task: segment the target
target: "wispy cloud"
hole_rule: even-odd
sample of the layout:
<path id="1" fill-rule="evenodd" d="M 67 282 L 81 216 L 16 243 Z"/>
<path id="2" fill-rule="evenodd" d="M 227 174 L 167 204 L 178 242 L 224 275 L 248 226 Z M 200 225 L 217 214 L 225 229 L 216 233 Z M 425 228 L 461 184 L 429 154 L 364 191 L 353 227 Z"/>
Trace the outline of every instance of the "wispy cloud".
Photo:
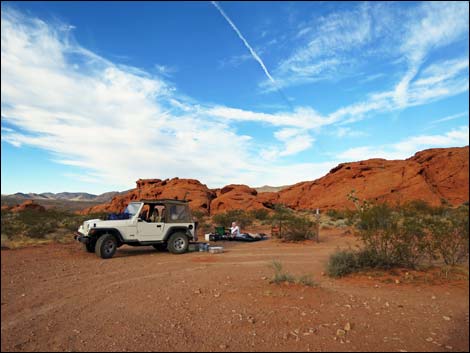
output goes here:
<path id="1" fill-rule="evenodd" d="M 405 39 L 401 46 L 400 50 L 408 62 L 408 68 L 405 74 L 395 88 L 395 99 L 397 103 L 404 106 L 407 102 L 408 96 L 408 87 L 419 71 L 422 64 L 428 55 L 430 51 L 448 45 L 458 39 L 462 39 L 466 34 L 468 37 L 469 14 L 468 2 L 425 2 L 417 9 L 416 13 L 421 19 L 421 21 L 413 21 L 408 24 L 407 32 L 405 35 Z"/>
<path id="2" fill-rule="evenodd" d="M 432 124 L 436 124 L 447 121 L 453 120 L 464 117 L 469 117 L 469 115 L 468 111 L 464 112 L 463 112 L 445 117 L 440 119 L 434 120 L 430 123 Z"/>
<path id="3" fill-rule="evenodd" d="M 219 4 L 215 1 L 212 1 L 212 3 L 229 24 L 236 33 L 240 39 L 241 39 L 245 46 L 250 52 L 252 56 L 259 64 L 263 70 L 266 76 L 272 83 L 276 84 L 275 81 L 269 72 L 266 66 L 259 56 L 246 40 L 237 27 L 223 10 Z"/>
<path id="4" fill-rule="evenodd" d="M 158 74 L 159 74 L 166 77 L 171 77 L 177 70 L 175 67 L 171 66 L 161 65 L 159 64 L 155 64 L 155 68 Z"/>
<path id="5" fill-rule="evenodd" d="M 275 138 L 280 141 L 284 145 L 281 147 L 275 146 L 265 149 L 261 150 L 261 156 L 266 159 L 270 160 L 274 160 L 279 157 L 283 157 L 293 155 L 305 150 L 311 147 L 314 141 L 314 139 L 308 132 L 303 129 L 293 128 L 285 128 L 280 130 L 275 133 Z"/>
<path id="6" fill-rule="evenodd" d="M 29 18 L 3 5 L 1 27 L 1 78 L 2 126 L 2 140 L 18 147 L 25 145 L 37 147 L 51 152 L 53 161 L 80 169 L 75 173 L 67 173 L 68 178 L 80 175 L 82 180 L 94 181 L 120 188 L 129 188 L 137 178 L 163 178 L 175 176 L 197 178 L 213 186 L 235 183 L 259 184 L 259 180 L 272 185 L 288 184 L 321 176 L 354 151 L 345 151 L 326 163 L 303 163 L 281 164 L 276 162 L 278 158 L 293 156 L 314 146 L 317 133 L 321 127 L 335 125 L 331 128 L 341 137 L 354 135 L 354 129 L 336 125 L 364 119 L 369 113 L 401 109 L 395 100 L 394 89 L 376 92 L 355 103 L 346 105 L 325 115 L 308 106 L 300 106 L 287 110 L 276 109 L 274 114 L 199 102 L 183 95 L 167 81 L 158 67 L 152 68 L 151 73 L 131 66 L 119 65 L 83 47 L 74 40 L 72 31 L 64 31 L 36 18 Z M 406 106 L 423 104 L 468 90 L 468 68 L 459 60 L 445 60 L 446 72 L 439 72 L 438 63 L 422 68 L 416 79 L 411 80 L 407 92 Z M 421 136 L 400 147 L 384 147 L 385 152 L 415 153 L 412 149 L 445 144 L 454 145 L 469 135 L 467 126 L 467 133 L 462 129 L 450 132 L 440 139 Z M 236 123 L 247 121 L 275 128 L 273 144 L 269 147 L 250 136 L 237 133 Z M 375 146 L 365 146 L 373 153 Z M 219 167 L 230 163 L 229 169 Z"/>
<path id="7" fill-rule="evenodd" d="M 463 146 L 468 145 L 469 137 L 469 126 L 462 126 L 462 127 L 451 130 L 443 134 L 437 135 L 424 135 L 412 136 L 397 143 L 380 146 L 364 146 L 351 148 L 338 154 L 336 158 L 343 160 L 354 161 L 363 160 L 365 155 L 368 158 L 403 159 L 408 158 L 416 152 L 424 148 L 433 148 L 455 146 Z"/>

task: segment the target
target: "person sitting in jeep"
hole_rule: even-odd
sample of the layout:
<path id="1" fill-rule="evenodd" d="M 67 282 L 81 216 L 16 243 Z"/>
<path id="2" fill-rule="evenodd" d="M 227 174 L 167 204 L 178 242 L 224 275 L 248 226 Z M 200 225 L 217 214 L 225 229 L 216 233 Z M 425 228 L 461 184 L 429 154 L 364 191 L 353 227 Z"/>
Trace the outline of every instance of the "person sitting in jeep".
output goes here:
<path id="1" fill-rule="evenodd" d="M 150 218 L 149 216 L 150 214 L 150 206 L 145 204 L 140 214 L 139 218 L 143 221 L 148 222 Z"/>

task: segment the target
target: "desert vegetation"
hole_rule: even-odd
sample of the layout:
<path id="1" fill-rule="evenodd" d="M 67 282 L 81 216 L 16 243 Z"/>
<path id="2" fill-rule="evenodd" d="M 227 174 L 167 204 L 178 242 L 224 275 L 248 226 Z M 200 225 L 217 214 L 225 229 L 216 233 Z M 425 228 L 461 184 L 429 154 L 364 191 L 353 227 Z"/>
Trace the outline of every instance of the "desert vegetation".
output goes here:
<path id="1" fill-rule="evenodd" d="M 358 250 L 344 250 L 338 251 L 331 256 L 328 265 L 328 274 L 333 277 L 340 277 L 350 273 L 370 268 L 389 269 L 395 267 L 401 267 L 414 269 L 421 265 L 442 262 L 446 265 L 451 266 L 459 264 L 468 258 L 469 226 L 469 206 L 464 204 L 455 208 L 445 206 L 433 207 L 422 201 L 411 201 L 402 205 L 376 204 L 365 201 L 360 201 L 352 192 L 349 197 L 356 207 L 356 211 L 348 215 L 348 222 L 354 226 L 357 235 L 364 245 Z"/>
<path id="2" fill-rule="evenodd" d="M 283 270 L 283 264 L 279 261 L 274 260 L 270 265 L 274 273 L 270 283 L 279 284 L 286 283 L 297 284 L 310 287 L 315 287 L 319 285 L 314 281 L 311 275 L 305 274 L 297 277 Z"/>
<path id="3" fill-rule="evenodd" d="M 309 212 L 296 212 L 280 204 L 279 205 L 275 205 L 271 220 L 273 227 L 278 228 L 275 236 L 284 241 L 300 241 L 312 239 L 318 240 L 318 235 L 317 222 L 315 219 L 313 214 Z"/>
<path id="4" fill-rule="evenodd" d="M 91 215 L 78 215 L 70 212 L 53 209 L 39 210 L 29 209 L 21 212 L 13 212 L 6 210 L 1 210 L 1 243 L 2 247 L 13 248 L 25 245 L 32 245 L 54 241 L 59 242 L 66 242 L 72 240 L 72 233 L 78 229 L 79 225 L 88 219 L 104 217 L 105 215 L 101 214 Z"/>

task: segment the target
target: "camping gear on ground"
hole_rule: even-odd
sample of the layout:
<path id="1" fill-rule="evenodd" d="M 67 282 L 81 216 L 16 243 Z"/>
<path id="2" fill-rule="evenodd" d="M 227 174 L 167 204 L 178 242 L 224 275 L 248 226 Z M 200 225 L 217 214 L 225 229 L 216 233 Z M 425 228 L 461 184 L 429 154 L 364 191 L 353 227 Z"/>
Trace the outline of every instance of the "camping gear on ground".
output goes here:
<path id="1" fill-rule="evenodd" d="M 209 249 L 209 244 L 205 243 L 200 243 L 199 246 L 199 251 L 202 252 L 207 252 Z"/>
<path id="2" fill-rule="evenodd" d="M 189 248 L 188 250 L 192 252 L 207 252 L 209 247 L 209 244 L 205 243 L 191 243 L 189 244 Z"/>
<path id="3" fill-rule="evenodd" d="M 222 236 L 227 234 L 228 233 L 225 228 L 226 227 L 221 226 L 217 226 L 216 228 L 215 226 L 215 234 Z"/>
<path id="4" fill-rule="evenodd" d="M 209 247 L 209 253 L 214 254 L 219 253 L 223 253 L 223 247 L 219 246 L 215 246 L 217 247 Z"/>
<path id="5" fill-rule="evenodd" d="M 128 219 L 130 218 L 130 214 L 128 213 L 110 213 L 107 218 L 107 220 L 119 220 Z"/>
<path id="6" fill-rule="evenodd" d="M 240 241 L 251 242 L 255 241 L 264 240 L 266 236 L 266 234 L 262 233 L 256 233 L 252 234 L 248 233 L 242 233 L 235 237 L 233 237 L 229 234 L 226 234 L 220 235 L 216 233 L 205 234 L 206 240 L 209 239 L 209 241 L 218 241 L 222 240 L 231 241 Z"/>

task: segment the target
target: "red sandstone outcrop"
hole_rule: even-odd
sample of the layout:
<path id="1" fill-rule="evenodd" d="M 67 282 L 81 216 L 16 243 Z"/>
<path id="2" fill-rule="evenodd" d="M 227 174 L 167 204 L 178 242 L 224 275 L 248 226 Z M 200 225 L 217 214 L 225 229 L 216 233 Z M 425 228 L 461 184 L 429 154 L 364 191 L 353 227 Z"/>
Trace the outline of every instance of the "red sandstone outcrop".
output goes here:
<path id="1" fill-rule="evenodd" d="M 33 210 L 42 212 L 45 211 L 45 207 L 42 206 L 36 203 L 32 200 L 27 200 L 21 204 L 14 207 L 10 208 L 10 211 L 15 212 L 21 212 L 27 210 Z"/>
<path id="2" fill-rule="evenodd" d="M 351 201 L 347 201 L 347 194 L 354 189 L 358 198 L 384 202 L 403 202 L 416 199 L 423 200 L 433 205 L 441 205 L 444 201 L 455 206 L 469 200 L 469 146 L 460 148 L 448 148 L 424 150 L 405 160 L 368 159 L 364 161 L 340 164 L 323 177 L 313 181 L 302 182 L 286 188 L 278 192 L 267 192 L 259 193 L 254 189 L 244 185 L 228 185 L 220 189 L 210 189 L 196 180 L 175 178 L 169 180 L 151 179 L 137 180 L 137 188 L 123 195 L 117 196 L 109 203 L 86 209 L 81 213 L 106 212 L 121 212 L 130 200 L 173 198 L 189 200 L 191 208 L 211 215 L 235 209 L 249 210 L 273 207 L 278 202 L 294 209 L 337 209 L 354 207 Z"/>
<path id="3" fill-rule="evenodd" d="M 334 168 L 325 176 L 314 181 L 304 182 L 296 184 L 279 192 L 277 196 L 272 196 L 271 201 L 284 204 L 295 209 L 313 209 L 352 208 L 353 204 L 347 200 L 347 194 L 354 189 L 358 198 L 381 202 L 385 201 L 394 203 L 417 199 L 425 201 L 436 206 L 446 202 L 452 205 L 459 205 L 468 200 L 469 186 L 469 146 L 461 148 L 431 149 L 416 153 L 413 157 L 403 160 L 395 160 L 373 159 L 357 162 L 341 164 Z"/>
<path id="4" fill-rule="evenodd" d="M 262 203 L 258 199 L 258 194 L 256 190 L 245 185 L 238 185 L 232 184 L 224 187 L 216 193 L 217 197 L 211 202 L 210 209 L 210 214 L 215 214 L 237 209 L 250 210 L 260 209 L 265 208 Z"/>
<path id="5" fill-rule="evenodd" d="M 215 192 L 207 188 L 207 186 L 194 179 L 184 179 L 175 178 L 166 180 L 154 179 L 139 179 L 137 182 L 137 188 L 132 190 L 125 194 L 116 196 L 108 203 L 91 207 L 79 212 L 83 214 L 107 212 L 122 212 L 130 201 L 146 199 L 169 199 L 188 200 L 192 210 L 197 210 L 208 214 L 211 201 L 215 196 Z"/>

